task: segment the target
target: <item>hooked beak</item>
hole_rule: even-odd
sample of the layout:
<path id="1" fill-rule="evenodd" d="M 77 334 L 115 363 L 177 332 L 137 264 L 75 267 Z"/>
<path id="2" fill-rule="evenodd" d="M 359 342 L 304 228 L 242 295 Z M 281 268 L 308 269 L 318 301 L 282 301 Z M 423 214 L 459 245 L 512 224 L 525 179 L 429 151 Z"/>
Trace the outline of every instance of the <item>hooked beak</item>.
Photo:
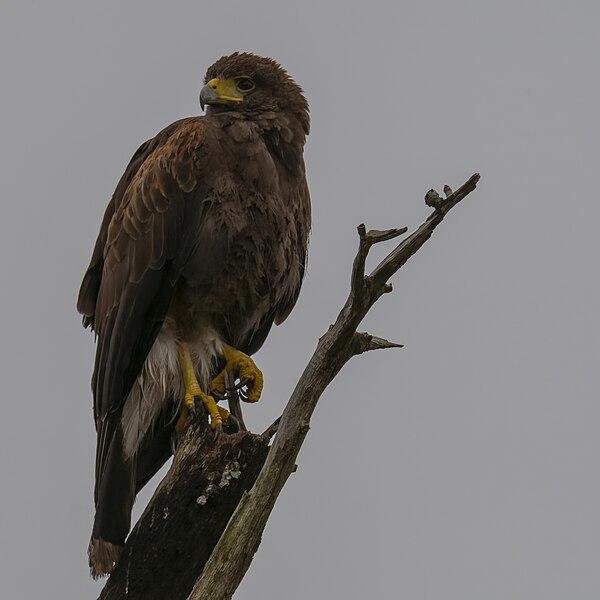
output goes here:
<path id="1" fill-rule="evenodd" d="M 236 79 L 223 79 L 213 78 L 201 89 L 200 96 L 200 104 L 203 111 L 206 105 L 239 103 L 243 101 L 243 97 L 236 88 Z"/>
<path id="2" fill-rule="evenodd" d="M 204 112 L 205 105 L 215 104 L 219 102 L 219 98 L 215 90 L 206 83 L 201 90 L 199 100 L 201 108 Z"/>

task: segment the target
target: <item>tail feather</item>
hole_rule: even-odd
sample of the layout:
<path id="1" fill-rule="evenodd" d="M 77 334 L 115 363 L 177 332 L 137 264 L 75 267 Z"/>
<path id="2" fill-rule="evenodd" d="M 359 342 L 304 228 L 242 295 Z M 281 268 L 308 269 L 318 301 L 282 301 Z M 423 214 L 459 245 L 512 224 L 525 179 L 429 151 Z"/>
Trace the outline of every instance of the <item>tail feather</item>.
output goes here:
<path id="1" fill-rule="evenodd" d="M 131 525 L 131 512 L 136 494 L 154 475 L 172 455 L 171 440 L 173 425 L 170 421 L 169 412 L 166 408 L 157 427 L 149 431 L 132 457 L 126 459 L 123 444 L 123 432 L 119 413 L 110 416 L 99 428 L 99 440 L 103 439 L 105 457 L 102 463 L 102 470 L 96 473 L 95 499 L 96 511 L 91 539 L 88 549 L 88 553 L 91 575 L 96 579 L 110 574 L 118 561 Z"/>
<path id="2" fill-rule="evenodd" d="M 135 497 L 136 479 L 136 455 L 128 459 L 124 458 L 122 428 L 119 418 L 109 418 L 99 429 L 99 435 L 104 441 L 102 469 L 96 473 L 96 485 L 95 492 L 96 510 L 91 539 L 88 552 L 91 574 L 95 578 L 110 574 L 116 564 L 130 528 L 131 520 L 131 513 Z M 102 431 L 105 427 L 109 431 Z"/>
<path id="3" fill-rule="evenodd" d="M 92 537 L 88 547 L 88 556 L 90 568 L 90 572 L 93 578 L 96 579 L 110 575 L 110 574 L 118 562 L 124 546 L 110 543 L 103 540 Z"/>

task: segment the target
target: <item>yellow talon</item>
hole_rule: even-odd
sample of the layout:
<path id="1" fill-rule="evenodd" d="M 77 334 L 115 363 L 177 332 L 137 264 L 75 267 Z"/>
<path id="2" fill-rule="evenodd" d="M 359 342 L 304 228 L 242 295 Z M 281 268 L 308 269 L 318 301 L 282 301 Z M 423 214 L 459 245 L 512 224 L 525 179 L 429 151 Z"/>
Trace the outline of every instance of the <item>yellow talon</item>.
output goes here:
<path id="1" fill-rule="evenodd" d="M 213 397 L 204 393 L 201 389 L 197 380 L 188 344 L 181 341 L 179 348 L 179 357 L 184 381 L 185 393 L 183 410 L 176 426 L 177 431 L 180 433 L 189 413 L 195 409 L 195 398 L 201 398 L 209 413 L 211 428 L 215 429 L 223 423 L 223 416 L 222 409 L 216 403 Z"/>
<path id="2" fill-rule="evenodd" d="M 247 397 L 242 399 L 252 403 L 258 401 L 261 395 L 264 383 L 263 374 L 250 357 L 231 346 L 224 345 L 223 355 L 226 361 L 225 368 L 212 380 L 210 388 L 211 392 L 217 392 L 221 394 L 225 394 L 227 390 L 226 383 L 226 376 L 228 372 L 234 380 L 240 379 L 240 382 L 245 382 L 248 390 Z"/>
<path id="3" fill-rule="evenodd" d="M 223 407 L 217 404 L 217 408 L 220 414 L 223 423 L 227 422 L 229 419 L 231 415 L 229 411 Z"/>
<path id="4" fill-rule="evenodd" d="M 184 405 L 182 409 L 178 420 L 175 426 L 176 431 L 178 435 L 182 433 L 191 408 L 193 410 L 192 406 L 195 406 L 194 397 L 192 396 L 190 401 L 187 394 L 184 400 Z M 223 407 L 215 403 L 221 421 L 217 417 L 213 417 L 208 405 L 205 400 L 205 404 L 211 415 L 211 428 L 216 429 L 219 424 L 226 423 L 231 416 L 229 411 Z M 200 397 L 205 396 L 209 401 L 212 397 L 201 394 Z"/>

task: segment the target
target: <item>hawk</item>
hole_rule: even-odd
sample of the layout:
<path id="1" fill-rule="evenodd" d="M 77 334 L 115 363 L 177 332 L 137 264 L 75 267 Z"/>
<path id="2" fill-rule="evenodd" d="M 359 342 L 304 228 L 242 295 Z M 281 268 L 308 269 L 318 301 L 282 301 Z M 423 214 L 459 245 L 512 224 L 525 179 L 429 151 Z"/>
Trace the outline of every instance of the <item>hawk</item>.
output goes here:
<path id="1" fill-rule="evenodd" d="M 181 430 L 196 401 L 206 405 L 212 427 L 218 432 L 230 413 L 217 403 L 231 388 L 244 386 L 244 399 L 253 403 L 261 397 L 263 376 L 250 357 L 263 345 L 273 323 L 282 324 L 296 303 L 305 271 L 310 223 L 310 200 L 302 151 L 309 131 L 308 103 L 302 91 L 283 68 L 272 59 L 239 52 L 221 58 L 208 69 L 199 102 L 207 114 L 178 120 L 141 145 L 133 156 L 108 204 L 89 266 L 82 282 L 77 305 L 85 326 L 96 332 L 97 344 L 92 386 L 97 437 L 94 498 L 96 511 L 88 554 L 93 577 L 108 575 L 117 562 L 131 524 L 131 510 L 136 494 L 172 455 L 172 438 Z"/>

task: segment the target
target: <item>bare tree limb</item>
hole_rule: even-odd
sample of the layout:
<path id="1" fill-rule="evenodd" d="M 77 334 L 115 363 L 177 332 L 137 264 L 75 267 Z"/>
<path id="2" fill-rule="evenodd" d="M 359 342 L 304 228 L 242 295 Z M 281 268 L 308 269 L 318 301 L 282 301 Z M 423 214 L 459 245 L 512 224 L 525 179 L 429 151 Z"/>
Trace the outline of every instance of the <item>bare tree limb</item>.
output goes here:
<path id="1" fill-rule="evenodd" d="M 403 348 L 402 344 L 395 343 L 379 337 L 373 336 L 367 333 L 356 333 L 353 337 L 354 343 L 358 345 L 358 351 L 354 354 L 360 354 L 364 352 L 381 349 L 398 348 Z"/>
<path id="2" fill-rule="evenodd" d="M 474 190 L 480 178 L 479 174 L 474 174 L 466 183 L 457 190 L 449 195 L 445 200 L 440 199 L 440 202 L 428 219 L 416 231 L 397 246 L 375 269 L 371 275 L 375 281 L 375 285 L 381 285 L 402 267 L 406 262 L 431 236 L 434 230 L 442 221 L 448 212 L 465 197 Z"/>
<path id="3" fill-rule="evenodd" d="M 244 494 L 187 600 L 227 600 L 231 598 L 247 570 L 260 543 L 265 526 L 275 502 L 288 477 L 295 469 L 295 461 L 309 428 L 310 418 L 323 391 L 350 358 L 368 350 L 397 346 L 379 338 L 356 333 L 356 328 L 379 297 L 392 290 L 388 281 L 427 240 L 449 211 L 475 189 L 480 176 L 476 173 L 454 193 L 446 186 L 447 199 L 443 199 L 436 193 L 427 193 L 426 203 L 434 207 L 434 211 L 423 225 L 398 245 L 369 275 L 365 275 L 366 259 L 371 245 L 402 235 L 406 230 L 369 231 L 363 226 L 359 227 L 359 248 L 354 262 L 349 296 L 336 321 L 320 339 L 316 349 L 295 388 L 278 425 L 274 424 L 277 433 L 264 465 L 253 487 Z"/>
<path id="4" fill-rule="evenodd" d="M 281 421 L 281 416 L 280 416 L 263 432 L 262 436 L 267 438 L 270 439 L 277 433 L 278 428 Z"/>
<path id="5" fill-rule="evenodd" d="M 407 232 L 408 228 L 391 229 L 383 231 L 373 230 L 367 231 L 365 225 L 361 224 L 357 228 L 360 240 L 356 258 L 353 265 L 351 285 L 352 292 L 355 299 L 362 300 L 365 290 L 365 271 L 366 261 L 370 248 L 375 244 L 393 239 Z"/>

